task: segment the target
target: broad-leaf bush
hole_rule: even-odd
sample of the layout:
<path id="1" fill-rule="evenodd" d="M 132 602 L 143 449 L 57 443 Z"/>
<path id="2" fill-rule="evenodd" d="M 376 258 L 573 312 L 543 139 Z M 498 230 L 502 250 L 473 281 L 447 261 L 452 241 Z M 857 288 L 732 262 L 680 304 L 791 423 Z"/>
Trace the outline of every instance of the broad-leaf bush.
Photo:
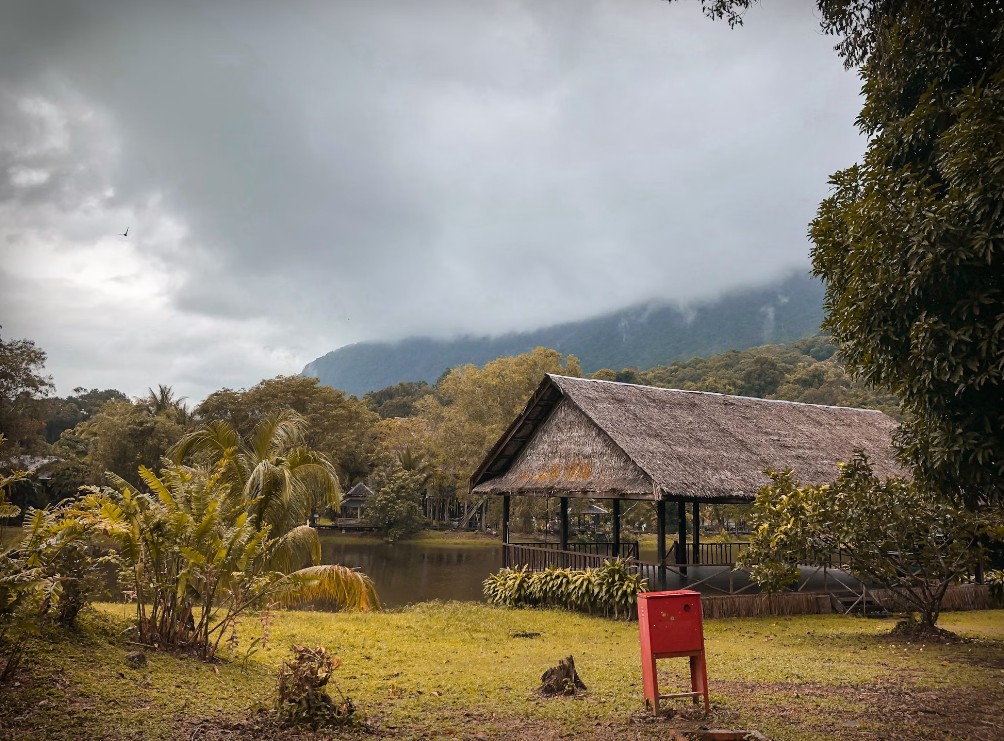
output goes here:
<path id="1" fill-rule="evenodd" d="M 572 610 L 621 619 L 631 619 L 636 613 L 636 594 L 647 590 L 647 581 L 631 571 L 624 560 L 614 559 L 595 569 L 574 570 L 553 567 L 540 571 L 531 571 L 526 567 L 503 569 L 484 580 L 484 593 L 489 603 L 509 607 L 546 607 Z"/>
<path id="2" fill-rule="evenodd" d="M 963 503 L 947 500 L 924 486 L 905 478 L 878 479 L 864 455 L 859 452 L 849 463 L 841 465 L 835 482 L 827 485 L 803 485 L 795 479 L 791 471 L 769 473 L 772 483 L 758 491 L 754 512 L 755 527 L 748 550 L 739 557 L 740 564 L 749 567 L 755 581 L 769 590 L 782 589 L 797 578 L 797 565 L 825 566 L 838 552 L 852 574 L 868 583 L 880 585 L 894 592 L 901 608 L 919 614 L 921 624 L 933 627 L 939 617 L 941 601 L 948 587 L 976 568 L 980 552 L 980 536 L 990 525 L 986 516 L 970 512 Z"/>
<path id="3" fill-rule="evenodd" d="M 212 655 L 243 613 L 272 604 L 290 604 L 302 599 L 333 598 L 341 608 L 376 609 L 379 605 L 372 583 L 364 574 L 338 566 L 316 566 L 287 574 L 275 567 L 289 547 L 285 537 L 273 537 L 269 523 L 258 524 L 254 515 L 259 498 L 247 498 L 245 488 L 232 489 L 221 463 L 211 468 L 188 467 L 175 464 L 165 467 L 160 476 L 142 467 L 140 474 L 147 487 L 141 490 L 118 478 L 117 489 L 92 487 L 78 507 L 89 513 L 100 532 L 114 543 L 122 565 L 121 580 L 135 600 L 140 641 L 156 645 L 188 648 L 203 656 Z"/>

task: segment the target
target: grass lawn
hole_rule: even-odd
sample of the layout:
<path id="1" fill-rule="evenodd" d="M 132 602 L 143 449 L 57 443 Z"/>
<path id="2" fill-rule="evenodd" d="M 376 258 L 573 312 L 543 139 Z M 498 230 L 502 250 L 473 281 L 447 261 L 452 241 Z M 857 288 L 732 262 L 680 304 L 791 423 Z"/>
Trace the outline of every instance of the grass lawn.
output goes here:
<path id="1" fill-rule="evenodd" d="M 416 543 L 425 546 L 463 547 L 498 547 L 502 544 L 500 538 L 478 531 L 440 530 L 423 530 L 413 535 L 398 541 L 403 544 Z M 351 532 L 343 533 L 337 530 L 328 530 L 320 532 L 321 537 L 326 541 L 340 541 L 367 544 L 381 544 L 386 542 L 385 538 L 378 534 L 370 532 L 365 533 Z"/>
<path id="2" fill-rule="evenodd" d="M 447 530 L 443 531 L 435 530 L 424 530 L 402 542 L 414 542 L 432 546 L 440 545 L 454 547 L 500 547 L 502 538 L 480 531 Z"/>
<path id="3" fill-rule="evenodd" d="M 702 718 L 681 700 L 673 717 L 654 718 L 643 709 L 637 625 L 553 611 L 499 609 L 473 603 L 428 603 L 375 615 L 277 612 L 270 621 L 268 646 L 245 660 L 242 651 L 263 628 L 258 618 L 248 618 L 241 627 L 240 647 L 214 664 L 147 650 L 147 666 L 133 669 L 125 655 L 137 649 L 123 637 L 132 611 L 123 605 L 101 605 L 83 614 L 78 634 L 51 634 L 34 644 L 19 675 L 0 693 L 0 737 L 25 739 L 120 738 L 166 739 L 283 737 L 255 712 L 272 702 L 275 672 L 294 644 L 323 645 L 343 659 L 333 678 L 365 717 L 364 724 L 336 735 L 347 738 L 667 739 L 673 729 L 697 726 L 757 729 L 771 739 L 867 738 L 930 739 L 1004 739 L 1004 611 L 944 614 L 940 625 L 967 638 L 963 643 L 907 645 L 887 637 L 894 621 L 835 616 L 715 620 L 705 623 L 713 708 L 710 718 Z M 543 699 L 534 693 L 543 671 L 571 653 L 588 691 L 579 698 Z M 686 685 L 685 660 L 660 661 L 663 692 Z M 513 637 L 517 633 L 539 633 L 538 638 Z"/>

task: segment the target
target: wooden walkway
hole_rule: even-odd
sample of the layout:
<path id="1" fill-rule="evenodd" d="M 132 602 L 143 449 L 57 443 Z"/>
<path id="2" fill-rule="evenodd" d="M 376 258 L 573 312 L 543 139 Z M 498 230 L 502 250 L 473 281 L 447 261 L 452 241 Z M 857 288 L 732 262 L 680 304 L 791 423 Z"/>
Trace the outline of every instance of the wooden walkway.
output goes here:
<path id="1" fill-rule="evenodd" d="M 601 556 L 608 559 L 614 557 L 613 551 L 614 547 L 612 541 L 594 541 L 592 542 L 569 542 L 564 550 L 571 552 L 583 553 Z M 620 545 L 620 553 L 618 557 L 635 560 L 639 560 L 639 543 L 635 541 L 622 541 Z M 522 542 L 516 545 L 534 548 L 561 551 L 561 545 L 557 542 Z"/>
<path id="2" fill-rule="evenodd" d="M 712 594 L 731 595 L 760 592 L 747 570 L 736 567 L 737 557 L 750 546 L 742 542 L 700 543 L 696 553 L 693 543 L 679 550 L 676 543 L 668 550 L 666 560 L 662 563 L 640 560 L 637 555 L 637 543 L 625 543 L 624 558 L 634 570 L 646 579 L 651 589 L 686 588 Z M 612 558 L 609 544 L 583 543 L 568 543 L 568 550 L 561 550 L 557 543 L 511 543 L 503 545 L 504 565 L 516 567 L 525 566 L 531 570 L 554 568 L 582 569 L 599 567 Z M 807 570 L 794 591 L 806 593 L 839 594 L 842 598 L 861 596 L 863 587 L 840 569 L 847 561 L 839 552 L 831 557 L 829 566 Z M 854 599 L 853 605 L 868 601 L 867 589 L 860 600 Z"/>
<path id="3" fill-rule="evenodd" d="M 840 554 L 833 554 L 832 567 L 802 568 L 802 578 L 793 590 L 770 594 L 759 593 L 745 570 L 735 568 L 734 561 L 729 561 L 730 554 L 740 552 L 746 544 L 703 544 L 699 556 L 715 563 L 660 564 L 627 558 L 629 565 L 646 578 L 650 589 L 685 588 L 702 592 L 702 607 L 706 618 L 763 616 L 775 615 L 872 613 L 897 610 L 892 593 L 863 585 L 836 566 L 847 562 Z M 509 544 L 503 547 L 507 565 L 540 570 L 551 567 L 581 569 L 598 567 L 610 559 L 610 555 L 557 549 L 551 544 Z M 943 603 L 943 610 L 989 609 L 990 605 L 988 586 L 978 584 L 966 584 L 950 587 Z M 737 586 L 737 577 L 742 577 L 745 586 Z M 677 554 L 670 550 L 668 561 Z"/>

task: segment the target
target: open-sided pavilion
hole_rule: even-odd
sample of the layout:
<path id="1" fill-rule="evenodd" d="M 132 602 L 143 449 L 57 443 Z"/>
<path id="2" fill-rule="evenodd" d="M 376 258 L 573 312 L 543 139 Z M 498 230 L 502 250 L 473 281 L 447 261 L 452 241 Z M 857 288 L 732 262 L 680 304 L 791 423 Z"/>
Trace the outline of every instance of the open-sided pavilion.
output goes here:
<path id="1" fill-rule="evenodd" d="M 686 566 L 713 563 L 724 566 L 733 564 L 739 548 L 702 548 L 699 525 L 701 504 L 754 502 L 757 490 L 769 481 L 764 471 L 791 469 L 802 482 L 819 484 L 835 479 L 837 463 L 849 460 L 856 450 L 865 451 L 879 476 L 903 475 L 890 444 L 897 422 L 880 411 L 807 404 L 549 375 L 545 377 L 519 415 L 485 457 L 469 482 L 473 494 L 502 496 L 502 533 L 507 563 L 526 561 L 527 553 L 510 543 L 509 518 L 511 496 L 558 497 L 560 504 L 560 537 L 556 549 L 565 565 L 589 565 L 580 551 L 570 550 L 568 504 L 571 497 L 610 501 L 613 537 L 607 556 L 621 556 L 621 505 L 624 500 L 652 500 L 656 511 L 658 577 L 665 585 L 667 502 L 677 504 L 679 531 L 673 562 L 678 572 L 686 574 Z M 694 527 L 692 546 L 688 548 L 686 505 L 692 506 Z"/>

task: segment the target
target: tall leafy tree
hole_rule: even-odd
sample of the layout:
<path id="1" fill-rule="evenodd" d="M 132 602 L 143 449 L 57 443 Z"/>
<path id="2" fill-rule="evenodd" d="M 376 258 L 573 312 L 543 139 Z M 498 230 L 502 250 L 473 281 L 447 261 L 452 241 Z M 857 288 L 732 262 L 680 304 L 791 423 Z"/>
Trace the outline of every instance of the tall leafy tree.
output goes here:
<path id="1" fill-rule="evenodd" d="M 899 440 L 921 478 L 948 492 L 962 493 L 971 504 L 989 499 L 1004 500 L 1004 4 L 998 0 L 959 0 L 949 3 L 912 0 L 820 3 L 826 26 L 844 36 L 838 48 L 849 64 L 860 65 L 866 102 L 857 123 L 870 141 L 863 161 L 832 176 L 833 194 L 822 203 L 811 227 L 813 270 L 826 280 L 827 325 L 837 339 L 848 366 L 873 384 L 893 390 L 911 416 Z"/>
<path id="2" fill-rule="evenodd" d="M 48 399 L 44 405 L 45 441 L 51 444 L 57 442 L 64 431 L 74 428 L 78 424 L 89 419 L 100 412 L 101 408 L 110 401 L 128 401 L 128 397 L 123 393 L 114 389 L 99 390 L 76 387 L 73 395 Z"/>
<path id="3" fill-rule="evenodd" d="M 479 368 L 473 365 L 464 365 L 450 371 L 437 382 L 436 393 L 418 402 L 419 413 L 428 425 L 437 466 L 449 481 L 455 492 L 464 494 L 468 479 L 484 455 L 521 410 L 546 373 L 581 376 L 579 360 L 573 354 L 566 357 L 557 351 L 538 346 L 533 351 L 516 356 L 499 358 Z"/>
<path id="4" fill-rule="evenodd" d="M 142 483 L 137 472 L 142 465 L 152 469 L 184 433 L 185 429 L 174 413 L 154 414 L 146 404 L 126 401 L 110 401 L 104 405 L 99 413 L 63 434 L 55 448 L 59 455 L 76 458 L 90 468 L 89 483 L 95 483 L 103 480 L 105 472 L 111 472 L 139 487 Z"/>
<path id="5" fill-rule="evenodd" d="M 25 339 L 4 341 L 0 336 L 0 434 L 4 435 L 13 449 L 32 450 L 41 445 L 40 430 L 43 425 L 43 410 L 39 401 L 54 389 L 51 378 L 43 374 L 47 354 L 31 340 Z"/>
<path id="6" fill-rule="evenodd" d="M 862 378 L 897 395 L 909 416 L 899 443 L 921 479 L 950 495 L 961 495 L 971 504 L 1004 498 L 1004 2 L 1000 0 L 816 0 L 823 31 L 837 37 L 836 49 L 847 66 L 859 69 L 866 101 L 856 123 L 869 140 L 864 160 L 832 176 L 832 195 L 822 202 L 810 229 L 813 271 L 826 281 L 826 327 L 833 332 L 849 368 Z M 738 25 L 753 0 L 701 0 L 706 14 Z"/>

